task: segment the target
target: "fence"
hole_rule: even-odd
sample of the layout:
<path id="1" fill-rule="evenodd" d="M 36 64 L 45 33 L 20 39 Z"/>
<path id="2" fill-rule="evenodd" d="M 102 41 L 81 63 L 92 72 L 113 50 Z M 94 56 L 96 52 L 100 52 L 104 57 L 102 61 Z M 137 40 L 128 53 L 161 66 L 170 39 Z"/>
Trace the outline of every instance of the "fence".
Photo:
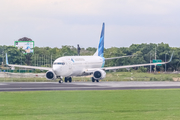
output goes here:
<path id="1" fill-rule="evenodd" d="M 136 74 L 130 75 L 124 75 L 125 73 L 123 74 L 116 74 L 118 75 L 107 74 L 106 78 L 99 81 L 180 81 L 180 75 L 178 74 L 148 74 L 148 73 L 144 75 L 141 73 L 136 73 L 141 75 L 134 75 Z M 52 80 L 47 80 L 45 76 L 45 73 L 18 73 L 4 72 L 0 72 L 0 82 L 58 82 L 59 80 L 60 79 Z M 72 80 L 74 82 L 82 82 L 91 81 L 91 77 L 93 76 L 85 76 L 81 77 L 73 77 Z"/>
<path id="2" fill-rule="evenodd" d="M 4 72 L 0 72 L 0 82 L 58 82 L 59 80 L 60 79 L 52 80 L 47 80 L 45 76 L 45 73 L 18 73 Z M 78 82 L 82 81 L 84 82 L 87 81 L 91 81 L 90 76 L 86 77 L 73 77 L 73 81 L 78 81 L 76 82 L 80 81 Z"/>
<path id="3" fill-rule="evenodd" d="M 55 81 L 46 80 L 45 75 L 45 73 L 17 73 L 5 72 L 1 72 L 0 75 L 0 82 L 57 82 Z"/>

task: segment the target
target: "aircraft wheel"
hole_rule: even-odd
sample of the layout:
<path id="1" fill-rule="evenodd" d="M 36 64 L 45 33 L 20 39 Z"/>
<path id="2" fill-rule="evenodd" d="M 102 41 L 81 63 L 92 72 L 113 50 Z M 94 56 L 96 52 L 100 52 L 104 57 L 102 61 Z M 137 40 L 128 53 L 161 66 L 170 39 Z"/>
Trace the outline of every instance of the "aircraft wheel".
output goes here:
<path id="1" fill-rule="evenodd" d="M 68 82 L 68 78 L 66 76 L 65 78 L 65 82 L 67 83 Z"/>
<path id="2" fill-rule="evenodd" d="M 99 82 L 99 80 L 96 80 L 96 82 Z"/>
<path id="3" fill-rule="evenodd" d="M 95 82 L 95 80 L 92 76 L 91 80 L 92 78 L 92 82 Z"/>
<path id="4" fill-rule="evenodd" d="M 70 76 L 69 78 L 69 82 L 71 83 L 72 82 L 72 78 Z"/>
<path id="5" fill-rule="evenodd" d="M 63 81 L 61 80 L 59 80 L 59 83 L 63 83 Z"/>

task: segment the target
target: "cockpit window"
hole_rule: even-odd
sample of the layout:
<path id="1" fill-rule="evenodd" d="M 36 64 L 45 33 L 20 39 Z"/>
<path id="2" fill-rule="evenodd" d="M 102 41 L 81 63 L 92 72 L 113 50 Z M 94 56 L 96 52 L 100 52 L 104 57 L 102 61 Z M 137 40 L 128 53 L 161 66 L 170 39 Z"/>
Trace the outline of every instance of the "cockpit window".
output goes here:
<path id="1" fill-rule="evenodd" d="M 65 63 L 63 62 L 55 62 L 54 65 L 65 65 Z"/>

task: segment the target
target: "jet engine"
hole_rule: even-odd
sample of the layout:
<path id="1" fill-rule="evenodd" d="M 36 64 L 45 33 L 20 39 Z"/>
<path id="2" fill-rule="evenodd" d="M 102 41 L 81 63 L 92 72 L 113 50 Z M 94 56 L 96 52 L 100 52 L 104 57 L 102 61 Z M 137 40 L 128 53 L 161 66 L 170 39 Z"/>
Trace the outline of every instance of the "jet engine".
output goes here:
<path id="1" fill-rule="evenodd" d="M 53 70 L 50 70 L 46 72 L 46 79 L 51 80 L 55 80 L 57 77 L 55 73 L 54 74 Z"/>
<path id="2" fill-rule="evenodd" d="M 106 72 L 105 71 L 100 69 L 100 70 L 95 71 L 93 74 L 94 79 L 98 80 L 103 79 L 106 77 Z"/>

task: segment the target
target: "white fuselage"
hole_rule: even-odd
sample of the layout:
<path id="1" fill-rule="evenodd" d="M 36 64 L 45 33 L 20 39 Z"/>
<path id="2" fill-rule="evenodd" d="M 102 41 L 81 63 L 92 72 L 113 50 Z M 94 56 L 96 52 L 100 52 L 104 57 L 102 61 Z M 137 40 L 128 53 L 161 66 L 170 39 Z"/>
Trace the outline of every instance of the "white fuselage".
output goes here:
<path id="1" fill-rule="evenodd" d="M 80 76 L 84 75 L 84 73 L 87 69 L 96 68 L 101 68 L 103 65 L 104 58 L 97 56 L 64 56 L 66 57 L 61 57 L 55 60 L 53 64 L 53 71 L 55 72 L 56 76 L 68 77 L 73 76 Z"/>

